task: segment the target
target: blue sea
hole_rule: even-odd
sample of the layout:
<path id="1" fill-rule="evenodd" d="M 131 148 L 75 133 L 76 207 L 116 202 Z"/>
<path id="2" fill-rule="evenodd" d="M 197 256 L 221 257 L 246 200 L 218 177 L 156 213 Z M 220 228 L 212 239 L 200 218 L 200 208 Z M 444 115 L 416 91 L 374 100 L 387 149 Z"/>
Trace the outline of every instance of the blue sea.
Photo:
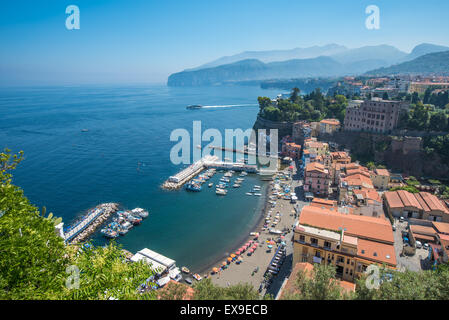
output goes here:
<path id="1" fill-rule="evenodd" d="M 66 227 L 71 225 L 91 208 L 103 202 L 116 202 L 125 208 L 143 207 L 151 213 L 142 223 L 115 241 L 133 253 L 146 247 L 176 260 L 179 267 L 185 265 L 194 270 L 200 270 L 205 266 L 224 257 L 247 236 L 259 218 L 263 198 L 245 195 L 255 183 L 265 186 L 256 175 L 249 175 L 240 188 L 230 190 L 227 196 L 217 196 L 214 189 L 203 185 L 203 192 L 191 193 L 184 190 L 168 191 L 161 190 L 161 184 L 170 176 L 181 170 L 187 165 L 175 165 L 170 162 L 170 150 L 177 142 L 170 142 L 170 134 L 174 129 L 183 128 L 191 132 L 193 120 L 202 120 L 202 129 L 215 128 L 220 130 L 240 128 L 244 130 L 252 127 L 258 111 L 257 97 L 261 95 L 274 97 L 280 92 L 247 86 L 237 86 L 194 88 L 172 88 L 164 86 L 72 86 L 58 87 L 0 88 L 0 148 L 8 147 L 15 152 L 24 151 L 25 159 L 14 173 L 14 183 L 24 189 L 25 195 L 38 207 L 46 206 L 48 212 L 63 218 Z M 98 232 L 91 237 L 95 244 L 102 245 L 107 241 Z M 199 110 L 187 110 L 186 105 L 198 104 L 210 107 Z M 223 174 L 217 174 L 211 181 L 217 182 Z"/>

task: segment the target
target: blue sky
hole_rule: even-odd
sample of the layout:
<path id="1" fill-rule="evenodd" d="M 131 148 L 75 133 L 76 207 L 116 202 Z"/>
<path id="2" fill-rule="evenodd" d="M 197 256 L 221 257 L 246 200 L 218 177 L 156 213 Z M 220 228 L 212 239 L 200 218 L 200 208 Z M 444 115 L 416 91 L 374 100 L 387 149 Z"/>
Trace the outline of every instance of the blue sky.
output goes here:
<path id="1" fill-rule="evenodd" d="M 205 0 L 161 0 L 157 1 L 127 0 L 109 0 L 31 1 L 2 1 L 0 9 L 0 85 L 31 84 L 127 83 L 140 83 L 165 82 L 170 73 L 197 66 L 225 55 L 230 55 L 249 50 L 287 49 L 335 43 L 353 48 L 366 45 L 389 44 L 408 52 L 416 45 L 424 42 L 449 45 L 449 20 L 447 16 L 449 1 L 379 0 L 319 0 L 315 1 L 303 0 L 227 0 L 223 1 Z M 369 30 L 365 28 L 365 8 L 372 4 L 380 7 L 381 30 Z M 64 9 L 71 4 L 79 6 L 81 29 L 68 31 L 65 27 L 66 14 Z"/>

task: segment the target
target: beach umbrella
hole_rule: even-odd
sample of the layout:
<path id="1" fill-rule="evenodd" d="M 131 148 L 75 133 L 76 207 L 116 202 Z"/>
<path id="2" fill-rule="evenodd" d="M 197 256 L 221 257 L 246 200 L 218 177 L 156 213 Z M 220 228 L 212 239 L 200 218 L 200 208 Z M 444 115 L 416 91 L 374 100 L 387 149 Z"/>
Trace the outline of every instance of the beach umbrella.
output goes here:
<path id="1" fill-rule="evenodd" d="M 254 248 L 251 248 L 249 251 L 249 253 L 253 253 L 254 252 Z"/>
<path id="2" fill-rule="evenodd" d="M 222 266 L 226 266 L 227 264 L 226 260 L 225 262 L 224 260 L 222 263 Z"/>
<path id="3" fill-rule="evenodd" d="M 237 256 L 241 254 L 241 251 L 239 250 L 235 252 L 236 257 Z"/>
<path id="4" fill-rule="evenodd" d="M 232 259 L 236 257 L 236 255 L 235 254 L 231 254 L 230 256 Z"/>
<path id="5" fill-rule="evenodd" d="M 269 247 L 271 250 L 272 246 L 273 245 L 268 245 L 268 249 Z"/>
<path id="6" fill-rule="evenodd" d="M 219 269 L 215 267 L 212 269 L 213 273 L 217 273 L 219 270 Z"/>
<path id="7" fill-rule="evenodd" d="M 274 245 L 276 242 L 272 240 L 268 243 L 271 245 Z"/>
<path id="8" fill-rule="evenodd" d="M 254 245 L 256 247 L 260 244 L 256 242 Z"/>
<path id="9" fill-rule="evenodd" d="M 243 245 L 240 249 L 241 252 L 242 250 L 242 252 L 247 248 L 244 246 Z"/>
<path id="10" fill-rule="evenodd" d="M 282 236 L 279 238 L 284 239 L 285 239 L 285 236 Z"/>
<path id="11" fill-rule="evenodd" d="M 230 263 L 232 260 L 232 258 L 228 257 L 230 258 L 227 258 L 228 263 Z"/>

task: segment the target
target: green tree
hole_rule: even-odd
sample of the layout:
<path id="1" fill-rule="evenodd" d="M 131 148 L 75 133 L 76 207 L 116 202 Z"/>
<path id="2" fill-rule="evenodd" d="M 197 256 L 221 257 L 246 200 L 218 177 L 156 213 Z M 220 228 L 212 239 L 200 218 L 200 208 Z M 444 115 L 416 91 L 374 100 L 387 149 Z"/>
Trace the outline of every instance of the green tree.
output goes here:
<path id="1" fill-rule="evenodd" d="M 334 265 L 315 264 L 313 270 L 310 275 L 307 271 L 298 271 L 296 282 L 294 288 L 294 292 L 287 293 L 285 296 L 285 300 L 336 300 L 346 298 L 336 279 L 335 280 L 336 270 Z"/>
<path id="2" fill-rule="evenodd" d="M 430 117 L 429 124 L 429 130 L 432 131 L 447 131 L 448 127 L 448 119 L 447 115 L 443 112 L 435 112 L 437 113 L 433 113 Z"/>

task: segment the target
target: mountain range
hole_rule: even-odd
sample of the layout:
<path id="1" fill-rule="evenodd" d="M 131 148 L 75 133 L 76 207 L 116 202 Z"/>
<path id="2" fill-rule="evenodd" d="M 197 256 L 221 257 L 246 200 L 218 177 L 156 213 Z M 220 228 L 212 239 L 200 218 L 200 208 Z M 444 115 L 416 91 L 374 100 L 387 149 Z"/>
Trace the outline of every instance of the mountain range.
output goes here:
<path id="1" fill-rule="evenodd" d="M 431 44 L 422 44 L 415 47 L 410 54 L 388 45 L 368 46 L 352 49 L 334 44 L 323 46 L 317 46 L 306 48 L 297 48 L 290 50 L 281 50 L 244 52 L 233 56 L 223 57 L 193 69 L 189 69 L 170 75 L 168 79 L 168 86 L 194 86 L 217 85 L 224 83 L 259 80 L 317 77 L 335 77 L 364 74 L 373 70 L 377 72 L 397 64 L 402 64 L 430 53 L 449 51 L 449 47 L 440 46 Z"/>

